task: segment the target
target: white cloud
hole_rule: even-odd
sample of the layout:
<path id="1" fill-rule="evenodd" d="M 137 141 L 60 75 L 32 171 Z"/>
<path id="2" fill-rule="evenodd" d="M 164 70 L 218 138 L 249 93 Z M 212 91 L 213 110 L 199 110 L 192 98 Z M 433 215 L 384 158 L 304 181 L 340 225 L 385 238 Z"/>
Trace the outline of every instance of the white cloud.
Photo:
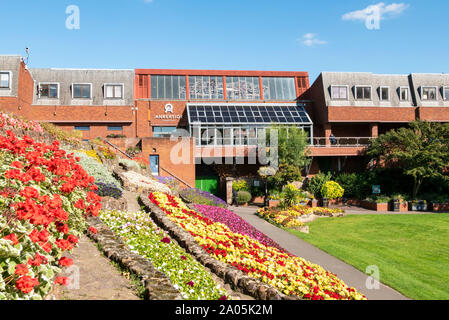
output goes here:
<path id="1" fill-rule="evenodd" d="M 371 17 L 373 13 L 378 13 L 380 18 L 380 19 L 384 19 L 388 17 L 393 17 L 398 15 L 405 11 L 410 5 L 403 3 L 393 3 L 388 5 L 382 2 L 376 4 L 368 6 L 364 9 L 350 12 L 343 15 L 342 18 L 344 20 L 358 20 L 365 21 Z"/>
<path id="2" fill-rule="evenodd" d="M 321 40 L 317 38 L 317 34 L 313 33 L 306 33 L 308 34 L 304 34 L 302 38 L 297 40 L 303 43 L 303 44 L 310 47 L 313 46 L 318 45 L 322 45 L 327 44 L 327 41 Z"/>

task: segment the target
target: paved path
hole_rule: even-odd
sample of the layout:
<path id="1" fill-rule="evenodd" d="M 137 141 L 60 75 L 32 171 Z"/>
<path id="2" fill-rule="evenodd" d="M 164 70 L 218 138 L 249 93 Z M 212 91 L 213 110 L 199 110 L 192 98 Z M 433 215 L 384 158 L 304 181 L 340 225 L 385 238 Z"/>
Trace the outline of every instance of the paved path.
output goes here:
<path id="1" fill-rule="evenodd" d="M 109 259 L 102 255 L 94 243 L 84 235 L 80 239 L 79 246 L 73 250 L 72 254 L 66 255 L 74 260 L 74 266 L 66 270 L 64 276 L 70 277 L 74 280 L 71 280 L 73 287 L 67 287 L 57 286 L 53 295 L 55 300 L 140 300 L 135 293 L 135 288 L 131 282 L 121 275 L 119 271 L 110 263 Z M 79 285 L 75 285 L 77 277 L 79 280 Z"/>
<path id="2" fill-rule="evenodd" d="M 386 285 L 381 284 L 379 289 L 367 289 L 366 284 L 368 276 L 360 271 L 310 244 L 303 240 L 275 226 L 260 218 L 254 214 L 257 208 L 251 207 L 230 207 L 234 212 L 256 228 L 271 238 L 284 248 L 291 253 L 321 266 L 335 274 L 349 286 L 353 287 L 364 294 L 369 300 L 404 300 L 409 299 Z"/>

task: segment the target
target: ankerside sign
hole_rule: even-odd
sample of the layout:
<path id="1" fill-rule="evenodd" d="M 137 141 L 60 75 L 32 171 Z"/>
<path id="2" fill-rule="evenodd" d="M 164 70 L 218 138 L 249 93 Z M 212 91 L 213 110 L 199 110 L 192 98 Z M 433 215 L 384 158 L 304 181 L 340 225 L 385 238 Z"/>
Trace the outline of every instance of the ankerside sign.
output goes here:
<path id="1" fill-rule="evenodd" d="M 165 114 L 160 114 L 155 116 L 156 119 L 169 120 L 177 120 L 182 118 L 182 114 L 180 115 L 174 114 L 174 106 L 171 104 L 166 104 L 164 108 L 165 112 Z"/>

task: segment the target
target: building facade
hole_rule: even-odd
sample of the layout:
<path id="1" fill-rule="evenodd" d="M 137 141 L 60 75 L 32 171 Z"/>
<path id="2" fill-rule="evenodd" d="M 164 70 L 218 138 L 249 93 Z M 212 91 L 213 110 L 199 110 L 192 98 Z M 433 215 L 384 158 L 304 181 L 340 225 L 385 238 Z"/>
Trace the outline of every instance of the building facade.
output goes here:
<path id="1" fill-rule="evenodd" d="M 262 163 L 251 156 L 257 151 L 258 139 L 265 128 L 278 125 L 292 125 L 302 128 L 309 134 L 311 164 L 305 173 L 310 176 L 320 171 L 355 171 L 364 169 L 363 153 L 370 140 L 387 131 L 404 126 L 417 119 L 440 122 L 449 122 L 449 74 L 420 74 L 400 75 L 342 72 L 322 72 L 311 86 L 306 72 L 144 69 L 126 70 L 64 69 L 28 69 L 21 56 L 0 56 L 0 109 L 38 121 L 49 122 L 68 130 L 80 130 L 84 139 L 105 138 L 115 136 L 127 137 L 126 141 L 109 139 L 124 149 L 139 143 L 142 147 L 142 156 L 149 160 L 152 174 L 175 177 L 185 185 L 203 188 L 206 184 L 209 191 L 224 190 L 224 177 L 254 176 Z"/>

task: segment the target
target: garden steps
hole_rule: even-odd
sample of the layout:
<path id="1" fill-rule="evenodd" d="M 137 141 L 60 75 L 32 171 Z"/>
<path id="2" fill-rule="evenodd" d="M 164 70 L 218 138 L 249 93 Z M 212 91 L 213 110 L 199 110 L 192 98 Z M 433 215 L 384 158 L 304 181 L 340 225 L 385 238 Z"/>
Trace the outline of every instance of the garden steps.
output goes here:
<path id="1" fill-rule="evenodd" d="M 69 258 L 73 259 L 75 268 L 71 270 L 79 269 L 79 289 L 59 286 L 55 287 L 54 292 L 47 298 L 57 300 L 141 300 L 136 294 L 134 285 L 128 280 L 111 264 L 109 259 L 102 255 L 94 243 L 84 235 L 80 239 L 79 246 L 74 249 L 72 253 L 67 255 Z M 68 269 L 62 275 L 74 278 L 75 273 Z"/>
<path id="2" fill-rule="evenodd" d="M 257 207 L 230 207 L 229 209 L 233 211 L 242 218 L 257 229 L 272 239 L 291 253 L 321 266 L 327 270 L 335 274 L 349 286 L 353 287 L 366 296 L 370 300 L 407 300 L 409 299 L 388 286 L 381 284 L 379 289 L 367 289 L 366 284 L 369 277 L 360 271 L 301 239 L 269 223 L 256 215 Z"/>

